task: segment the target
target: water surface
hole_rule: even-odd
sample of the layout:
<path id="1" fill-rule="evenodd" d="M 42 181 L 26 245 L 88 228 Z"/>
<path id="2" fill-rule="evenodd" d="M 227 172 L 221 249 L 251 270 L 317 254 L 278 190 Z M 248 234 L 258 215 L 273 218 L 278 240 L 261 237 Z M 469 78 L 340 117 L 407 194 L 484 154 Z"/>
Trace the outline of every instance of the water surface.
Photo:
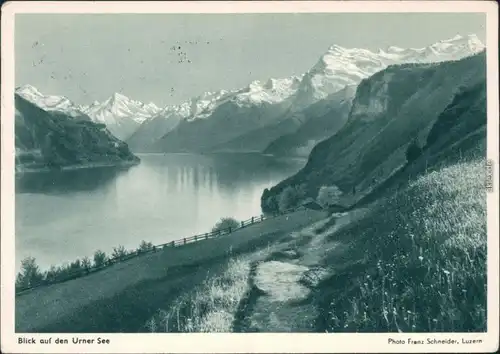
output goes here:
<path id="1" fill-rule="evenodd" d="M 261 213 L 260 199 L 263 189 L 272 185 L 293 174 L 303 166 L 305 160 L 282 160 L 256 154 L 231 154 L 209 155 L 177 154 L 150 154 L 141 156 L 142 164 L 126 169 L 106 168 L 34 174 L 26 175 L 16 181 L 16 265 L 26 256 L 34 256 L 42 269 L 46 269 L 52 264 L 57 265 L 86 256 L 91 257 L 96 248 L 110 253 L 115 246 L 122 245 L 129 249 L 137 247 L 142 239 L 159 244 L 209 231 L 219 218 L 229 216 L 242 220 Z"/>

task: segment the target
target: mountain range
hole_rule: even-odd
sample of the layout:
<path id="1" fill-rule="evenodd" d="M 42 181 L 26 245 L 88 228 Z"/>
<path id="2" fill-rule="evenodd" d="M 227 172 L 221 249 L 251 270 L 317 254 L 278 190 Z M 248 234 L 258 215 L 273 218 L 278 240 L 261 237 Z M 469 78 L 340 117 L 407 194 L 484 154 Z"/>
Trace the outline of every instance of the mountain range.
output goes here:
<path id="1" fill-rule="evenodd" d="M 362 81 L 358 86 L 346 123 L 337 133 L 317 144 L 313 149 L 304 168 L 294 175 L 268 190 L 262 195 L 262 209 L 267 212 L 280 210 L 283 204 L 290 208 L 309 198 L 316 198 L 321 187 L 337 186 L 343 194 L 338 203 L 345 208 L 352 206 L 378 190 L 387 190 L 391 181 L 409 180 L 401 175 L 426 171 L 444 160 L 465 158 L 468 154 L 485 153 L 486 125 L 486 68 L 485 51 L 460 60 L 438 63 L 393 65 Z"/>
<path id="2" fill-rule="evenodd" d="M 139 159 L 130 152 L 126 143 L 118 139 L 109 132 L 105 125 L 92 122 L 89 116 L 70 110 L 73 116 L 58 110 L 45 110 L 16 93 L 15 98 L 15 142 L 16 172 L 25 172 L 52 169 L 126 165 L 132 165 L 138 163 Z M 46 100 L 43 102 L 53 107 L 66 107 L 67 102 L 63 100 Z"/>
<path id="3" fill-rule="evenodd" d="M 129 136 L 147 119 L 158 113 L 161 109 L 152 103 L 146 104 L 131 99 L 119 93 L 115 93 L 109 98 L 101 103 L 96 101 L 89 105 L 77 105 L 64 96 L 44 95 L 37 89 L 31 85 L 25 85 L 16 89 L 16 94 L 36 105 L 40 108 L 47 111 L 57 111 L 72 116 L 89 116 L 93 122 L 105 124 L 112 134 L 118 138 L 124 140 Z"/>
<path id="4" fill-rule="evenodd" d="M 171 105 L 161 108 L 152 103 L 146 104 L 116 93 L 102 102 L 95 102 L 89 105 L 77 105 L 64 96 L 46 96 L 29 84 L 16 89 L 16 94 L 44 111 L 104 124 L 111 134 L 127 143 L 133 152 L 191 152 L 250 151 L 282 156 L 307 156 L 317 144 L 341 131 L 355 113 L 362 109 L 361 90 L 366 88 L 364 81 L 391 67 L 409 63 L 422 64 L 446 62 L 469 57 L 484 50 L 484 46 L 476 35 L 458 36 L 435 43 L 423 48 L 401 48 L 393 46 L 375 51 L 356 48 L 344 48 L 333 44 L 307 72 L 300 76 L 262 81 L 254 81 L 244 88 L 203 93 L 178 105 Z M 382 100 L 369 107 L 374 110 L 384 110 L 388 103 Z M 389 81 L 380 82 L 380 85 L 388 85 Z"/>

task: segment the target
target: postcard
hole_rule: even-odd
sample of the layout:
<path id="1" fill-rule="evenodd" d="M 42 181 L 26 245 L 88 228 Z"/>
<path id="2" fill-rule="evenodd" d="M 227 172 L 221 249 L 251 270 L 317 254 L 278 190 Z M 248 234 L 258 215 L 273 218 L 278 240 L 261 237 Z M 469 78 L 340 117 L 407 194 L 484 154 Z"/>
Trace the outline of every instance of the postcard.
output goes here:
<path id="1" fill-rule="evenodd" d="M 197 2 L 90 2 L 10 1 L 2 6 L 1 121 L 1 350 L 8 353 L 170 353 L 495 352 L 499 344 L 499 269 L 498 168 L 499 158 L 498 5 L 494 2 L 461 1 Z"/>

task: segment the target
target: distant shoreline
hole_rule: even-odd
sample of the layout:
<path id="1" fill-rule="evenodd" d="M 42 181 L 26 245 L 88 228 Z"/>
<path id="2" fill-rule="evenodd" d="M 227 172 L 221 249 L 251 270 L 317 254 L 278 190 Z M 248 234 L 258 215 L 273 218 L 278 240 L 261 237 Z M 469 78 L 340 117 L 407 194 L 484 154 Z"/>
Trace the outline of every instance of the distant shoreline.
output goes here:
<path id="1" fill-rule="evenodd" d="M 152 155 L 156 156 L 171 155 L 199 155 L 203 156 L 224 155 L 256 155 L 268 158 L 273 158 L 278 159 L 307 161 L 309 157 L 305 156 L 283 156 L 264 153 L 257 151 L 236 151 L 225 151 L 203 152 L 132 152 L 138 156 L 145 156 Z"/>
<path id="2" fill-rule="evenodd" d="M 18 166 L 15 167 L 15 171 L 16 177 L 21 176 L 25 174 L 38 173 L 44 173 L 58 171 L 63 172 L 67 171 L 71 171 L 85 169 L 105 168 L 116 167 L 129 167 L 137 165 L 140 163 L 140 159 L 132 161 L 110 162 L 93 163 L 73 165 L 63 166 L 59 168 L 51 168 L 47 167 L 33 168 Z"/>

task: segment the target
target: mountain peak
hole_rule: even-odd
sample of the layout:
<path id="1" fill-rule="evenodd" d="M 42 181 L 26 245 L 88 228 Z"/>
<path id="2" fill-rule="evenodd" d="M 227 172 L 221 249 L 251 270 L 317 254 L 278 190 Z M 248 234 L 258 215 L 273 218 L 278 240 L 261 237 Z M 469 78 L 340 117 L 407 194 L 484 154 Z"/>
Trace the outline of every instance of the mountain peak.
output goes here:
<path id="1" fill-rule="evenodd" d="M 441 40 L 441 42 L 446 42 L 455 41 L 465 38 L 462 35 L 458 34 L 453 37 L 449 39 L 445 40 Z"/>
<path id="2" fill-rule="evenodd" d="M 41 97 L 44 96 L 37 88 L 29 84 L 25 84 L 25 85 L 18 87 L 15 90 L 15 92 L 23 96 L 24 95 L 30 95 L 37 96 Z"/>
<path id="3" fill-rule="evenodd" d="M 335 44 L 331 45 L 318 61 L 304 76 L 297 92 L 294 108 L 299 109 L 340 90 L 347 85 L 356 85 L 363 79 L 368 77 L 390 65 L 409 63 L 422 63 L 439 62 L 451 60 L 457 60 L 477 53 L 486 48 L 476 35 L 470 34 L 466 36 L 457 35 L 449 39 L 442 40 L 423 48 L 402 48 L 394 46 L 388 47 L 385 51 L 381 49 L 374 51 L 356 48 L 345 48 Z"/>
<path id="4" fill-rule="evenodd" d="M 343 47 L 336 44 L 332 44 L 328 49 L 328 51 L 344 51 L 347 49 Z"/>
<path id="5" fill-rule="evenodd" d="M 116 92 L 112 95 L 111 99 L 114 101 L 129 101 L 129 98 L 121 93 Z"/>

